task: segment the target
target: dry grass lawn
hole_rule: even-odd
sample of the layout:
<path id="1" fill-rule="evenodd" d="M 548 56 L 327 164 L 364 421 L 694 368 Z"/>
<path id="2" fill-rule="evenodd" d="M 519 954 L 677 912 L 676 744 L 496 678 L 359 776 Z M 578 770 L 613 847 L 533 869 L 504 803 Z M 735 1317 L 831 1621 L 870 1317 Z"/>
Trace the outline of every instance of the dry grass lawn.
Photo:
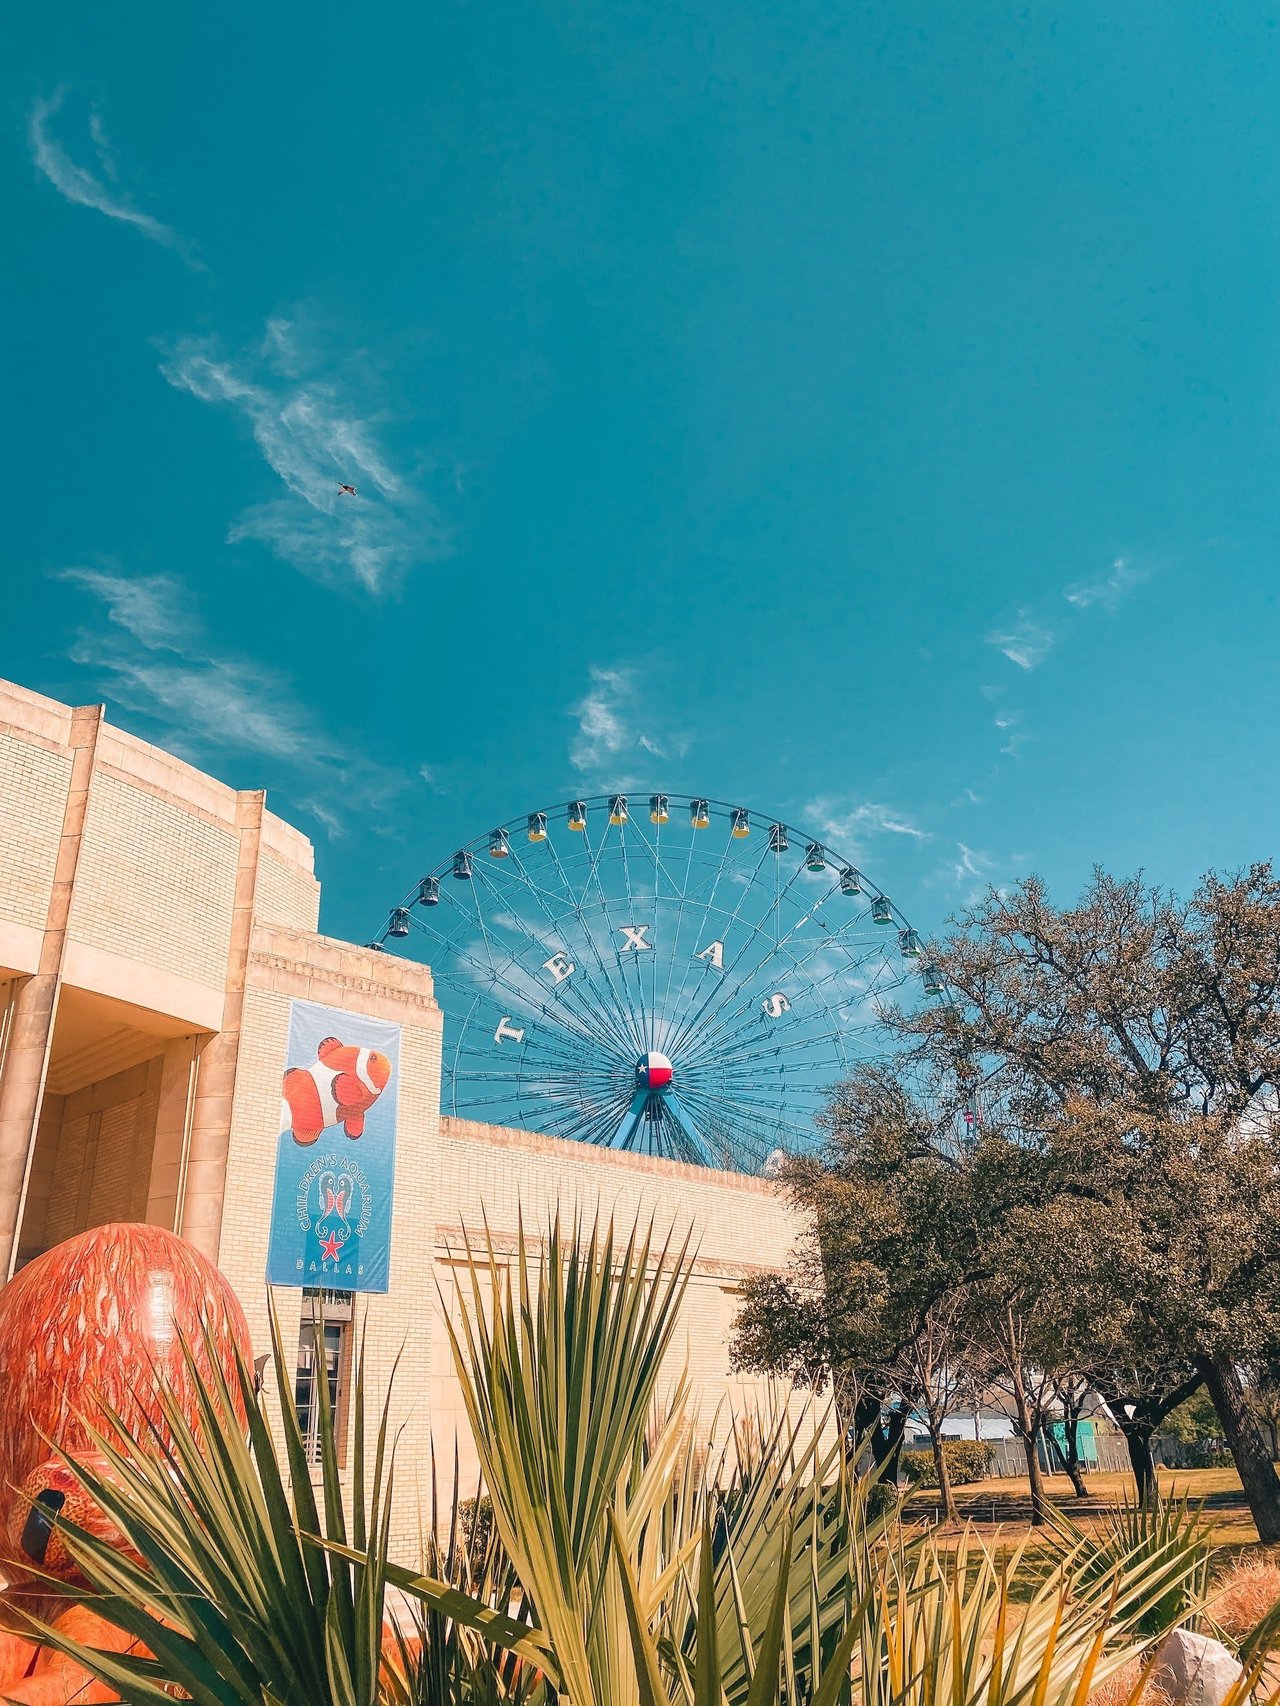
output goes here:
<path id="1" fill-rule="evenodd" d="M 1264 1558 L 1235 1469 L 1160 1471 L 1160 1486 L 1165 1495 L 1189 1496 L 1213 1525 L 1215 1543 L 1237 1555 L 1246 1551 Z M 986 1536 L 998 1533 L 1001 1546 L 1013 1546 L 1030 1534 L 1034 1546 L 1038 1534 L 1030 1525 L 1030 1498 L 1025 1478 L 998 1478 L 955 1489 L 961 1519 Z M 1134 1496 L 1131 1477 L 1119 1473 L 1088 1476 L 1089 1497 L 1076 1500 L 1066 1476 L 1048 1476 L 1045 1481 L 1047 1495 L 1074 1522 L 1086 1528 L 1103 1520 L 1109 1506 Z M 936 1522 L 936 1492 L 924 1488 L 910 1496 L 905 1513 L 908 1524 Z"/>

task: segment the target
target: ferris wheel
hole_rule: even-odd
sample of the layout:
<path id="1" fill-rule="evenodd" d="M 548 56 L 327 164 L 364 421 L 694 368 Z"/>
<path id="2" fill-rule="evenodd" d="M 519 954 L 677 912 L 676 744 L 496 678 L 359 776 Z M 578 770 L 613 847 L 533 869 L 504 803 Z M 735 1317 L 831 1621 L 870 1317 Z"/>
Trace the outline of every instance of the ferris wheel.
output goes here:
<path id="1" fill-rule="evenodd" d="M 379 941 L 430 963 L 445 1018 L 442 1107 L 447 1114 L 713 1167 L 760 1173 L 780 1154 L 814 1147 L 816 1120 L 833 1086 L 857 1064 L 889 1053 L 882 1005 L 943 994 L 941 974 L 922 958 L 921 939 L 888 896 L 857 867 L 812 836 L 748 810 L 703 798 L 659 794 L 632 799 L 616 794 L 534 811 L 479 837 L 425 876 L 390 914 Z"/>

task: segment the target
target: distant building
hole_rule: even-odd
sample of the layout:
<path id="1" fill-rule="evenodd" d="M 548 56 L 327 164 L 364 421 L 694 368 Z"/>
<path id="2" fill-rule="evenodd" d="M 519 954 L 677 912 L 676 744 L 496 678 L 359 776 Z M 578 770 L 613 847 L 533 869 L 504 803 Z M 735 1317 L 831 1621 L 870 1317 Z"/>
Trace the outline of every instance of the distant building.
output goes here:
<path id="1" fill-rule="evenodd" d="M 699 1255 L 676 1353 L 691 1364 L 695 1399 L 705 1420 L 726 1394 L 746 1408 L 760 1399 L 759 1384 L 730 1375 L 726 1346 L 743 1279 L 784 1262 L 797 1227 L 769 1182 L 440 1116 L 442 1017 L 429 968 L 317 934 L 320 897 L 309 840 L 267 810 L 262 792 L 236 792 L 178 759 L 109 725 L 101 707 L 71 708 L 0 681 L 0 1279 L 74 1232 L 124 1219 L 174 1228 L 218 1262 L 242 1298 L 258 1348 L 268 1340 L 265 1277 L 278 1146 L 314 1140 L 307 1119 L 329 1120 L 332 1070 L 295 1084 L 297 1108 L 282 1107 L 282 1076 L 296 1003 L 331 1009 L 337 1043 L 344 1019 L 394 1028 L 398 1041 L 389 1292 L 353 1295 L 340 1259 L 315 1261 L 274 1296 L 289 1347 L 297 1347 L 299 1400 L 311 1410 L 321 1363 L 338 1395 L 341 1426 L 355 1322 L 367 1326 L 372 1387 L 379 1392 L 399 1351 L 400 1482 L 425 1469 L 430 1430 L 449 1456 L 455 1429 L 463 1433 L 464 1476 L 470 1452 L 441 1309 L 456 1307 L 462 1227 L 479 1231 L 483 1209 L 501 1252 L 512 1249 L 518 1205 L 535 1231 L 556 1208 L 695 1229 Z M 335 1213 L 348 1216 L 360 1183 L 316 1177 Z M 354 1061 L 355 1108 L 377 1102 L 379 1073 Z M 359 1136 L 330 1126 L 341 1157 L 360 1158 Z M 404 1496 L 405 1545 L 417 1536 L 416 1501 Z M 327 1323 L 321 1344 L 314 1324 L 323 1290 Z"/>

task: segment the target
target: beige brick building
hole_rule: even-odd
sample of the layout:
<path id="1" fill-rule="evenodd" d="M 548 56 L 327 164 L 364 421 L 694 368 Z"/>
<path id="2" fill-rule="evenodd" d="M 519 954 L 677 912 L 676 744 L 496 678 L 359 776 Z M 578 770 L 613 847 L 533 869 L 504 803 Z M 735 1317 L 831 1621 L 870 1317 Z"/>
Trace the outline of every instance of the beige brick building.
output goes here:
<path id="1" fill-rule="evenodd" d="M 699 1254 L 680 1339 L 704 1416 L 727 1394 L 745 1405 L 760 1395 L 729 1373 L 727 1346 L 737 1290 L 746 1274 L 784 1262 L 795 1227 L 767 1182 L 440 1116 L 441 1017 L 429 969 L 317 934 L 320 895 L 308 839 L 266 810 L 263 793 L 237 792 L 105 722 L 102 707 L 70 708 L 0 681 L 0 1278 L 76 1231 L 117 1220 L 143 1220 L 176 1229 L 219 1263 L 244 1303 L 259 1350 L 266 1347 L 268 1220 L 280 1123 L 280 1085 L 292 997 L 395 1022 L 402 1028 L 390 1293 L 331 1302 L 326 1353 L 341 1382 L 350 1358 L 351 1315 L 366 1327 L 376 1391 L 399 1351 L 400 1483 L 422 1482 L 430 1434 L 448 1458 L 456 1430 L 463 1433 L 464 1474 L 470 1456 L 440 1303 L 453 1306 L 462 1233 L 487 1219 L 501 1248 L 511 1249 L 519 1210 L 535 1228 L 557 1209 L 694 1230 Z M 274 1291 L 287 1343 L 299 1347 L 299 1391 L 306 1394 L 318 1351 L 311 1299 L 295 1288 Z M 413 1499 L 401 1499 L 406 1545 L 418 1531 Z"/>

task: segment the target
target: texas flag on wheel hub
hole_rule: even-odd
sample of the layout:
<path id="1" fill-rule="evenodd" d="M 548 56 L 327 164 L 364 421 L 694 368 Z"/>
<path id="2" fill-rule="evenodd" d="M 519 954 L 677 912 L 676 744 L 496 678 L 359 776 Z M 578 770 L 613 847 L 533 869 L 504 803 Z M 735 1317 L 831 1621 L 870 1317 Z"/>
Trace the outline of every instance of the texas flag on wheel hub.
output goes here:
<path id="1" fill-rule="evenodd" d="M 637 1083 L 642 1088 L 653 1090 L 664 1089 L 671 1084 L 673 1077 L 673 1069 L 670 1060 L 663 1054 L 657 1051 L 650 1051 L 640 1058 L 636 1069 Z"/>

